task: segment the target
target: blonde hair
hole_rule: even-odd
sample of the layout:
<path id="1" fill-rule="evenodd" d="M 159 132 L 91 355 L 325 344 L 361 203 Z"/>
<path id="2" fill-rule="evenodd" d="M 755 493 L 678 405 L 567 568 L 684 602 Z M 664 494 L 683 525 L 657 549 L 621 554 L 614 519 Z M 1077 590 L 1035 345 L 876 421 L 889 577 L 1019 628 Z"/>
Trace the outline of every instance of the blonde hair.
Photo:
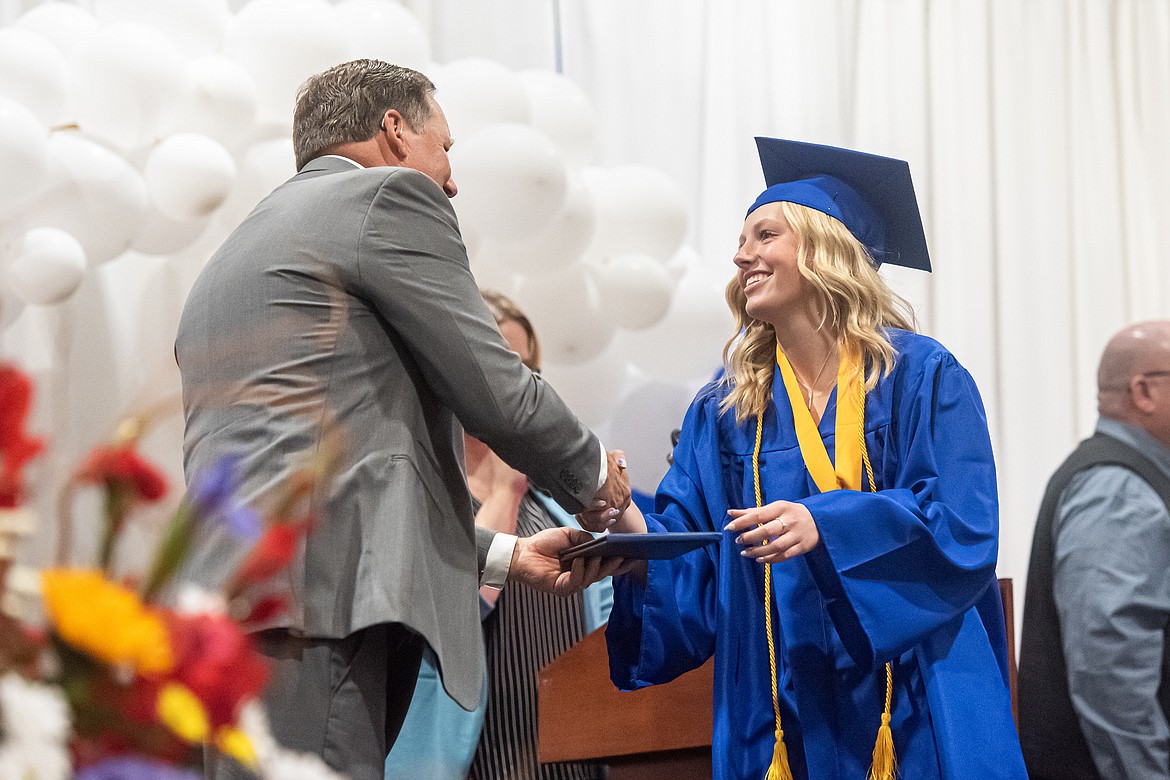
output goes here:
<path id="1" fill-rule="evenodd" d="M 500 292 L 489 289 L 481 289 L 481 295 L 498 326 L 509 321 L 517 323 L 525 332 L 530 355 L 528 360 L 524 361 L 526 366 L 532 371 L 539 373 L 541 366 L 541 354 L 539 342 L 534 328 L 527 316 L 512 299 Z"/>
<path id="2" fill-rule="evenodd" d="M 800 275 L 810 284 L 821 318 L 819 327 L 834 333 L 841 352 L 859 351 L 866 370 L 866 389 L 872 389 L 880 377 L 889 374 L 895 364 L 895 351 L 886 334 L 885 328 L 916 330 L 913 310 L 909 303 L 889 288 L 878 273 L 868 251 L 841 222 L 819 211 L 797 204 L 781 201 L 784 216 L 797 238 L 797 264 Z M 772 325 L 753 318 L 746 312 L 746 299 L 738 277 L 733 277 L 726 290 L 727 302 L 736 320 L 737 334 L 730 339 L 722 352 L 726 369 L 723 381 L 732 387 L 720 405 L 722 412 L 735 408 L 737 423 L 761 413 L 770 401 L 776 356 L 777 333 Z"/>

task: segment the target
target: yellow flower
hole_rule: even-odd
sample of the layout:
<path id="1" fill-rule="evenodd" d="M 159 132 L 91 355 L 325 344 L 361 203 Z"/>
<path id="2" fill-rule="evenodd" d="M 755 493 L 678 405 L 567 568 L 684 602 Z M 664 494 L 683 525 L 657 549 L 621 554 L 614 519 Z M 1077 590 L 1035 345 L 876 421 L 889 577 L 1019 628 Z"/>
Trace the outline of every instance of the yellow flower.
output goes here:
<path id="1" fill-rule="evenodd" d="M 55 632 L 68 644 L 109 664 L 126 664 L 138 672 L 149 674 L 169 672 L 174 666 L 173 654 L 166 628 L 161 619 L 144 605 L 134 592 L 105 578 L 101 572 L 93 570 L 52 569 L 42 572 L 42 588 L 45 607 Z"/>
<path id="2" fill-rule="evenodd" d="M 216 731 L 215 745 L 220 751 L 234 758 L 246 767 L 253 768 L 258 767 L 258 757 L 250 739 L 243 731 L 236 727 L 230 726 L 224 726 Z"/>
<path id="3" fill-rule="evenodd" d="M 169 681 L 160 692 L 157 707 L 158 716 L 177 736 L 190 743 L 201 743 L 207 739 L 210 727 L 207 713 L 199 699 L 184 685 Z"/>

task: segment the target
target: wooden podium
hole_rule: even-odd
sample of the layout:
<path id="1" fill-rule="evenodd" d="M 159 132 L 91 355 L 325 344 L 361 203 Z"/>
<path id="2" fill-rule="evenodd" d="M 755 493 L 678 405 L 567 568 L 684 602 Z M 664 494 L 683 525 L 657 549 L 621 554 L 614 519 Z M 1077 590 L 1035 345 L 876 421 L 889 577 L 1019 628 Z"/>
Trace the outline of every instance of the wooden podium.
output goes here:
<path id="1" fill-rule="evenodd" d="M 711 753 L 713 664 L 712 660 L 670 683 L 630 692 L 619 692 L 610 681 L 604 627 L 591 634 L 540 671 L 538 682 L 538 751 L 540 762 L 591 761 L 610 765 L 610 780 L 701 780 L 711 777 Z"/>

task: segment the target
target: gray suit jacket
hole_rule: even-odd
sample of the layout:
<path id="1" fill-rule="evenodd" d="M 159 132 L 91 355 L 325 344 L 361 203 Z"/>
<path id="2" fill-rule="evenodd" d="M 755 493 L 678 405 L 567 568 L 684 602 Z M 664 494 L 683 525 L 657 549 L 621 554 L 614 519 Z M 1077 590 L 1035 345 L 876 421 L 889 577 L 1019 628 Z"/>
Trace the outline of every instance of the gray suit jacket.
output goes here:
<path id="1" fill-rule="evenodd" d="M 283 624 L 307 636 L 340 638 L 369 625 L 399 621 L 424 636 L 439 658 L 445 687 L 454 699 L 470 710 L 478 701 L 482 680 L 477 584 L 490 534 L 476 534 L 463 467 L 461 426 L 554 495 L 568 511 L 579 511 L 595 492 L 601 454 L 599 442 L 540 378 L 528 371 L 505 345 L 475 286 L 453 209 L 438 185 L 416 170 L 388 167 L 357 169 L 344 160 L 326 157 L 312 161 L 260 203 L 210 260 L 190 291 L 176 339 L 186 418 L 184 449 L 187 481 L 227 454 L 243 458 L 245 500 L 260 502 L 320 441 L 322 424 L 334 419 L 344 427 L 347 448 L 338 478 L 316 500 L 321 518 L 291 567 L 275 585 L 291 602 Z M 201 540 L 182 578 L 217 585 L 242 557 L 241 546 L 216 529 Z"/>

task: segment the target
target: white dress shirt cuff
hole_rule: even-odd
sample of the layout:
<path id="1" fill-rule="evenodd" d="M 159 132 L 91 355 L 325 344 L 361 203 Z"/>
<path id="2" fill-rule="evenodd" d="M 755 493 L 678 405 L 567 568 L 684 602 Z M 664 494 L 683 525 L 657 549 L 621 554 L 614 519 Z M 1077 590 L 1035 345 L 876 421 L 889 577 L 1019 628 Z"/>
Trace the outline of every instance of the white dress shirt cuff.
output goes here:
<path id="1" fill-rule="evenodd" d="M 480 579 L 480 585 L 498 589 L 502 588 L 508 576 L 510 565 L 517 541 L 517 536 L 500 532 L 496 534 L 492 541 L 488 551 L 484 569 Z"/>
<path id="2" fill-rule="evenodd" d="M 598 492 L 605 484 L 608 477 L 608 455 L 604 445 L 599 439 L 599 445 L 601 449 L 601 454 L 600 469 L 597 487 Z"/>

